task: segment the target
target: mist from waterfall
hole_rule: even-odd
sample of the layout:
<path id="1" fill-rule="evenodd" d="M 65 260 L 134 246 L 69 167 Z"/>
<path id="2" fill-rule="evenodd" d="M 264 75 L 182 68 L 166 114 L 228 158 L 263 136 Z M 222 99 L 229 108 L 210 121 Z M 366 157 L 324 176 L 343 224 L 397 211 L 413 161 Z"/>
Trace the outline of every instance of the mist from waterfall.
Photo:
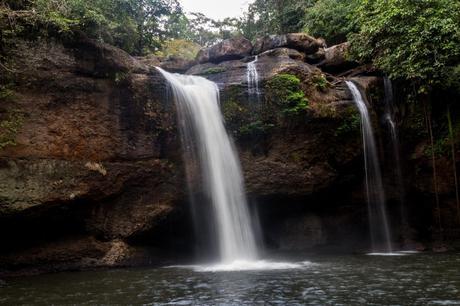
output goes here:
<path id="1" fill-rule="evenodd" d="M 373 252 L 378 252 L 384 247 L 384 252 L 392 253 L 391 238 L 385 202 L 385 198 L 380 167 L 372 124 L 367 106 L 361 93 L 355 84 L 349 80 L 345 82 L 351 92 L 355 103 L 357 106 L 361 116 L 361 125 L 364 154 L 365 177 L 370 229 L 372 244 L 372 248 Z"/>
<path id="2" fill-rule="evenodd" d="M 254 60 L 248 63 L 247 66 L 247 74 L 248 94 L 251 95 L 256 95 L 258 100 L 260 96 L 259 83 L 259 77 L 257 69 L 256 64 L 258 61 L 258 56 L 256 55 Z"/>
<path id="3" fill-rule="evenodd" d="M 193 166 L 198 164 L 205 198 L 212 203 L 214 221 L 216 226 L 218 246 L 221 263 L 229 264 L 236 261 L 251 261 L 257 258 L 257 249 L 246 198 L 241 167 L 233 144 L 224 127 L 224 121 L 219 106 L 219 92 L 216 84 L 202 77 L 173 74 L 157 68 L 169 82 L 176 105 L 184 150 L 189 151 L 185 159 L 188 184 L 192 184 Z"/>

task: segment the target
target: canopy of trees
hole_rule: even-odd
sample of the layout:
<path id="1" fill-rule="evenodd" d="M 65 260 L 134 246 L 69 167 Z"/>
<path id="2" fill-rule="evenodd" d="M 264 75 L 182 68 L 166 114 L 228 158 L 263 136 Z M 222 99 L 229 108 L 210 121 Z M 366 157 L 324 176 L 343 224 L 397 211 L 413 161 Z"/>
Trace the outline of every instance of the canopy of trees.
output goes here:
<path id="1" fill-rule="evenodd" d="M 347 41 L 351 41 L 352 51 L 350 55 L 359 61 L 371 63 L 394 79 L 410 82 L 419 94 L 428 91 L 435 86 L 458 86 L 460 77 L 460 2 L 448 0 L 267 0 L 256 0 L 249 8 L 245 16 L 240 20 L 239 29 L 245 36 L 252 38 L 265 34 L 272 34 L 301 31 L 305 31 L 316 37 L 323 37 L 329 45 Z"/>
<path id="2" fill-rule="evenodd" d="M 237 23 L 235 19 L 228 19 L 221 21 L 215 21 L 199 13 L 185 15 L 178 0 L 4 0 L 0 2 L 2 38 L 12 34 L 31 34 L 35 28 L 46 29 L 46 33 L 39 34 L 57 34 L 64 35 L 82 31 L 88 36 L 117 46 L 134 55 L 141 55 L 161 51 L 165 52 L 164 47 L 171 47 L 170 41 L 176 39 L 189 41 L 204 46 L 212 44 L 220 40 L 231 36 L 236 29 Z M 7 22 L 19 18 L 18 22 Z"/>
<path id="3" fill-rule="evenodd" d="M 200 46 L 208 46 L 226 38 L 241 35 L 253 40 L 261 35 L 305 31 L 316 37 L 323 37 L 329 45 L 350 40 L 352 47 L 352 56 L 359 61 L 371 63 L 393 78 L 411 82 L 420 91 L 427 91 L 433 86 L 459 84 L 460 32 L 460 2 L 448 0 L 255 0 L 241 18 L 228 18 L 219 22 L 199 13 L 185 14 L 178 0 L 0 0 L 0 21 L 2 46 L 7 38 L 22 32 L 31 34 L 38 28 L 63 35 L 80 31 L 91 37 L 117 46 L 134 55 L 154 53 L 166 56 L 175 55 L 192 58 Z M 22 22 L 15 22 L 16 16 L 22 16 Z"/>
<path id="4" fill-rule="evenodd" d="M 354 15 L 360 30 L 355 34 L 350 35 L 354 54 L 360 60 L 370 62 L 393 78 L 407 80 L 416 86 L 420 94 L 428 91 L 434 86 L 444 85 L 459 77 L 458 72 L 460 61 L 460 2 L 447 0 L 368 0 L 360 2 Z"/>

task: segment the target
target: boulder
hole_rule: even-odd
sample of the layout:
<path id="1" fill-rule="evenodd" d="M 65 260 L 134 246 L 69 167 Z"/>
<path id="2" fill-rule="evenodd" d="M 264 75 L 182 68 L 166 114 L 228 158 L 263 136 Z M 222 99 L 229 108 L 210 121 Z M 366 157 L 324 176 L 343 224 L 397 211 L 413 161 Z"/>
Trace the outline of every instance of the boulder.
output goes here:
<path id="1" fill-rule="evenodd" d="M 193 66 L 196 62 L 193 60 L 188 60 L 181 58 L 173 56 L 171 56 L 162 61 L 161 62 L 159 66 L 165 70 L 171 72 L 180 73 L 184 73 Z"/>
<path id="2" fill-rule="evenodd" d="M 67 47 L 73 47 L 75 59 L 77 59 L 77 69 L 80 73 L 93 75 L 99 77 L 104 77 L 118 73 L 125 73 L 130 72 L 143 73 L 147 72 L 146 67 L 141 64 L 133 57 L 126 52 L 120 49 L 93 39 L 83 37 L 78 39 Z M 37 54 L 31 58 L 38 58 Z"/>
<path id="3" fill-rule="evenodd" d="M 210 62 L 217 63 L 230 60 L 240 59 L 246 56 L 250 55 L 253 48 L 252 43 L 247 39 L 243 37 L 238 37 L 225 40 L 209 48 L 201 49 L 198 54 L 196 60 L 199 63 L 203 63 Z"/>
<path id="4" fill-rule="evenodd" d="M 317 65 L 323 70 L 329 72 L 340 72 L 348 70 L 358 66 L 358 64 L 350 59 L 348 54 L 349 50 L 349 42 L 344 43 L 327 48 L 324 49 L 324 59 Z"/>
<path id="5" fill-rule="evenodd" d="M 318 69 L 313 66 L 303 62 L 304 55 L 296 50 L 284 48 L 277 48 L 263 53 L 259 55 L 256 65 L 260 82 L 264 82 L 266 80 L 283 71 L 290 70 L 295 70 L 302 71 L 303 75 Z M 254 57 L 241 60 L 234 60 L 222 62 L 218 64 L 211 63 L 207 63 L 196 65 L 189 69 L 186 73 L 205 77 L 215 82 L 222 87 L 237 85 L 247 86 L 247 74 L 248 60 L 254 60 Z"/>
<path id="6" fill-rule="evenodd" d="M 297 50 L 305 53 L 306 54 L 312 54 L 318 51 L 319 48 L 324 46 L 324 41 L 320 39 L 317 39 L 305 33 L 289 33 L 291 34 L 275 35 L 271 35 L 260 38 L 257 39 L 253 50 L 253 54 L 259 54 L 268 50 L 284 47 Z"/>

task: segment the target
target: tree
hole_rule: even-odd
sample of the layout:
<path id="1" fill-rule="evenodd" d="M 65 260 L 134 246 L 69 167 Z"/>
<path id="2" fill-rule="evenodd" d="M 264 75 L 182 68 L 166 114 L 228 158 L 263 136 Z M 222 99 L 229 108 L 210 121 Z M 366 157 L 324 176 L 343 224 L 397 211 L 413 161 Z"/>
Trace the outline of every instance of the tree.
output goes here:
<path id="1" fill-rule="evenodd" d="M 259 36 L 270 34 L 279 34 L 300 31 L 304 26 L 306 10 L 314 4 L 314 0 L 305 0 L 301 1 L 295 0 L 257 0 L 250 4 L 248 10 L 240 21 L 239 27 L 244 36 L 253 39 Z"/>
<path id="2" fill-rule="evenodd" d="M 70 33 L 78 31 L 85 33 L 89 37 L 98 39 L 117 46 L 133 54 L 139 55 L 157 51 L 165 40 L 178 29 L 172 29 L 172 25 L 177 23 L 183 17 L 182 8 L 177 0 L 27 0 L 16 1 L 5 0 L 1 2 L 7 10 L 27 10 L 27 16 L 34 16 L 29 20 L 38 24 L 29 24 L 31 28 L 43 28 L 60 33 Z"/>
<path id="3" fill-rule="evenodd" d="M 357 7 L 359 0 L 317 0 L 315 4 L 306 10 L 304 30 L 315 37 L 323 37 L 330 45 L 341 43 L 346 41 L 349 34 L 358 31 L 358 26 L 355 21 L 353 14 Z"/>
<path id="4" fill-rule="evenodd" d="M 433 87 L 445 84 L 460 61 L 460 1 L 446 0 L 362 0 L 357 8 L 355 18 L 360 26 L 359 33 L 351 35 L 352 53 L 358 60 L 371 62 L 378 68 L 384 71 L 393 79 L 408 81 L 413 84 L 419 94 L 427 94 Z"/>

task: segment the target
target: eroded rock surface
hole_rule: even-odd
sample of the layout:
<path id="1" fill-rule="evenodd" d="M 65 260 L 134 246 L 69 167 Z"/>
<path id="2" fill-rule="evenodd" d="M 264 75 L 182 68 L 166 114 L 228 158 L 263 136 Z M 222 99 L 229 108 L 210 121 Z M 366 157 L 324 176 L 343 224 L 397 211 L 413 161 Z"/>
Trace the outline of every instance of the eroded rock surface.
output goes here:
<path id="1" fill-rule="evenodd" d="M 227 40 L 200 52 L 196 62 L 173 59 L 165 61 L 154 57 L 134 58 L 116 48 L 86 39 L 65 44 L 51 41 L 21 42 L 9 53 L 14 60 L 14 95 L 0 103 L 0 120 L 15 128 L 0 146 L 0 251 L 1 274 L 15 274 L 163 262 L 178 254 L 192 256 L 193 242 L 180 141 L 176 124 L 175 108 L 165 81 L 154 67 L 159 66 L 167 70 L 205 77 L 217 83 L 221 91 L 222 112 L 240 154 L 247 192 L 260 209 L 263 225 L 275 228 L 265 238 L 279 248 L 293 249 L 302 243 L 299 249 L 351 240 L 357 237 L 363 242 L 367 219 L 363 189 L 362 148 L 359 126 L 359 117 L 343 78 L 324 72 L 322 68 L 333 73 L 352 67 L 346 56 L 347 45 L 340 45 L 325 49 L 322 41 L 301 33 L 260 38 L 254 47 L 244 38 Z M 361 68 L 348 73 L 364 92 L 369 93 L 369 103 L 380 108 L 382 81 L 367 69 Z M 252 54 L 257 54 L 258 94 L 248 90 L 247 67 L 255 58 Z M 430 180 L 426 175 L 414 181 L 420 193 L 429 193 Z M 448 196 L 452 184 L 440 181 L 440 194 Z M 416 160 L 425 168 L 428 159 L 420 153 Z M 300 212 L 289 210 L 293 201 Z M 264 211 L 265 202 L 270 203 L 270 211 Z M 439 168 L 449 169 L 447 160 Z M 426 144 L 420 144 L 420 151 L 425 150 Z M 380 119 L 372 112 L 375 123 Z"/>
<path id="2" fill-rule="evenodd" d="M 318 51 L 319 48 L 325 45 L 324 41 L 315 38 L 305 33 L 289 33 L 291 34 L 275 35 L 271 35 L 260 38 L 257 39 L 254 47 L 253 54 L 259 54 L 272 49 L 284 47 L 297 50 L 303 52 L 307 54 L 312 54 Z"/>
<path id="3" fill-rule="evenodd" d="M 246 56 L 250 55 L 253 48 L 252 43 L 244 37 L 238 37 L 225 40 L 209 48 L 205 48 L 199 51 L 196 59 L 198 63 L 203 63 L 210 62 L 217 63 L 230 60 L 236 59 L 240 59 Z"/>

